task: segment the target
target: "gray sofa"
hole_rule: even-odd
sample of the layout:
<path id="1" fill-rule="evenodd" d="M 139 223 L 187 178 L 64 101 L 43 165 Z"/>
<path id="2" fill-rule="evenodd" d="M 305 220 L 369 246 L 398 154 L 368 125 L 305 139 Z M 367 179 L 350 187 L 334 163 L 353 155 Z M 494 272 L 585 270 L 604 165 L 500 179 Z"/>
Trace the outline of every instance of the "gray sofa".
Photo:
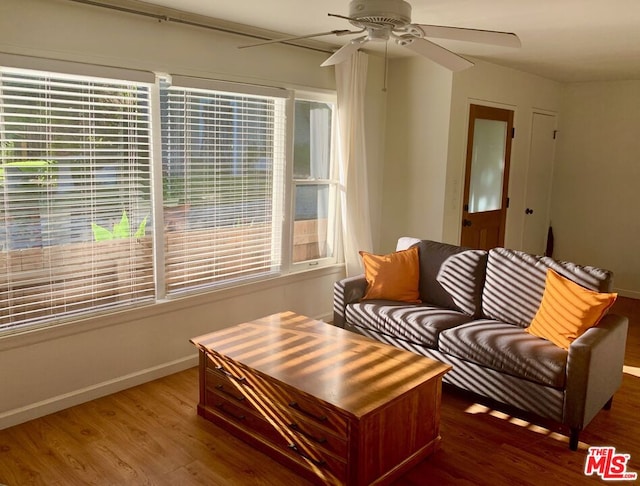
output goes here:
<path id="1" fill-rule="evenodd" d="M 398 250 L 414 245 L 419 247 L 421 304 L 379 300 L 362 300 L 367 284 L 364 275 L 342 279 L 334 287 L 334 325 L 344 328 L 452 365 L 454 369 L 445 375 L 444 382 L 557 423 L 561 431 L 570 435 L 569 445 L 572 450 L 577 450 L 580 432 L 602 408 L 610 408 L 613 395 L 621 384 L 628 323 L 628 318 L 608 313 L 599 323 L 574 341 L 567 351 L 546 340 L 524 332 L 536 314 L 544 291 L 546 272 L 549 267 L 585 287 L 601 292 L 611 292 L 613 275 L 609 271 L 500 248 L 487 251 L 469 249 L 432 241 L 401 238 L 398 242 Z"/>

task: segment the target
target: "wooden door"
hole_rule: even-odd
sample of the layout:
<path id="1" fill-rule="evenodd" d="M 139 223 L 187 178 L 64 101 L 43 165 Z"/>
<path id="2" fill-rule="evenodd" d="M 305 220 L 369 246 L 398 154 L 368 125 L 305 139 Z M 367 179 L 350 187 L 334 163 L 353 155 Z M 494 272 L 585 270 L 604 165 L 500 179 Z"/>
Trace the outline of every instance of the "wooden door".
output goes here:
<path id="1" fill-rule="evenodd" d="M 472 104 L 470 108 L 466 162 L 464 195 L 462 219 L 461 244 L 473 248 L 488 249 L 503 245 L 504 241 L 508 200 L 508 186 L 511 146 L 513 134 L 513 111 L 504 109 Z"/>
<path id="2" fill-rule="evenodd" d="M 548 231 L 550 224 L 549 211 L 555 147 L 556 116 L 551 114 L 533 113 L 532 124 L 532 133 L 527 174 L 527 179 L 525 205 L 526 205 L 523 231 L 522 250 L 529 253 L 540 255 L 545 253 Z"/>

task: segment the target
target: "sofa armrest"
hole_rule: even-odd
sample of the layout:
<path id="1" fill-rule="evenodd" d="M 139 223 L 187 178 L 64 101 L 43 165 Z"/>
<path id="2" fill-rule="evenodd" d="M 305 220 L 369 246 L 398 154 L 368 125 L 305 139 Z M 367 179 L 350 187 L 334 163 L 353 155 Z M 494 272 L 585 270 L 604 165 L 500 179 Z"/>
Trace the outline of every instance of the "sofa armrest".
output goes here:
<path id="1" fill-rule="evenodd" d="M 359 275 L 342 279 L 334 284 L 333 309 L 334 316 L 333 319 L 333 325 L 340 327 L 344 327 L 346 315 L 346 306 L 351 303 L 357 302 L 365 295 L 367 284 L 364 275 Z"/>
<path id="2" fill-rule="evenodd" d="M 597 326 L 590 329 L 577 339 L 570 345 L 567 364 L 567 378 L 566 393 L 563 413 L 564 417 L 563 423 L 574 429 L 582 430 L 612 397 L 622 382 L 624 360 L 628 323 L 627 317 L 608 313 Z"/>

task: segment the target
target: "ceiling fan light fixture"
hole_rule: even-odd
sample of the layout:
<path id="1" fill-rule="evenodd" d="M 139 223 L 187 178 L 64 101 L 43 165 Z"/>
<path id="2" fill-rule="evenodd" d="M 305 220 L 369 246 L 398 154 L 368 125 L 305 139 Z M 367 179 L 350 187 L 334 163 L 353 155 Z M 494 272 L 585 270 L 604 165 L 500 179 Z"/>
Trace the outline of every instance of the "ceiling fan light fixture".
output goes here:
<path id="1" fill-rule="evenodd" d="M 401 28 L 411 23 L 411 5 L 407 2 L 403 0 L 352 0 L 349 5 L 349 17 L 353 25 L 360 27 L 360 22 L 371 24 L 377 24 L 387 26 L 393 29 L 397 28 Z"/>
<path id="2" fill-rule="evenodd" d="M 388 40 L 391 32 L 389 28 L 382 28 L 378 29 L 370 28 L 366 30 L 368 34 L 366 39 L 369 41 L 376 41 L 383 42 Z"/>

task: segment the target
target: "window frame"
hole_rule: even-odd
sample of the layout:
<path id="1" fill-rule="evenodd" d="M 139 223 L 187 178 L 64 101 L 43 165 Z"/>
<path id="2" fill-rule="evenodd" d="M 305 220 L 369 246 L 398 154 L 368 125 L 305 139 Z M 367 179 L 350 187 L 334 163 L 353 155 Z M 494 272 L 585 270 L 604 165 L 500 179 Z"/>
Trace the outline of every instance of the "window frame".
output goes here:
<path id="1" fill-rule="evenodd" d="M 337 138 L 338 134 L 337 125 L 338 121 L 337 112 L 337 94 L 333 92 L 304 90 L 296 90 L 294 102 L 301 101 L 325 103 L 332 106 L 330 145 L 329 179 L 303 179 L 295 178 L 293 168 L 294 164 L 293 155 L 293 148 L 295 141 L 295 135 L 293 127 L 291 133 L 291 148 L 289 180 L 290 204 L 288 222 L 288 229 L 290 236 L 288 246 L 290 254 L 288 260 L 290 272 L 294 273 L 320 267 L 324 267 L 337 264 L 341 260 L 340 251 L 340 235 L 339 184 L 338 149 Z M 304 185 L 318 185 L 325 184 L 329 186 L 328 211 L 327 245 L 330 245 L 333 250 L 329 256 L 306 260 L 298 262 L 293 262 L 294 231 L 296 208 L 296 187 Z"/>
<path id="2" fill-rule="evenodd" d="M 270 261 L 277 261 L 279 269 L 263 272 L 252 277 L 231 278 L 218 282 L 213 282 L 184 287 L 170 292 L 167 285 L 165 245 L 156 245 L 156 247 L 162 246 L 162 252 L 156 255 L 157 268 L 161 273 L 158 278 L 157 285 L 158 299 L 174 299 L 194 294 L 213 291 L 269 279 L 289 273 L 288 256 L 284 250 L 287 237 L 285 223 L 288 217 L 287 170 L 289 163 L 289 138 L 292 134 L 288 126 L 290 118 L 289 113 L 293 95 L 291 90 L 275 87 L 239 83 L 179 75 L 158 74 L 156 85 L 158 96 L 158 120 L 163 116 L 160 100 L 161 81 L 168 82 L 170 86 L 184 91 L 193 90 L 192 95 L 199 92 L 240 97 L 244 96 L 282 100 L 283 107 L 279 108 L 279 103 L 274 104 L 274 113 L 282 110 L 281 116 L 284 133 L 282 135 L 283 163 L 281 168 L 273 173 L 274 198 L 276 192 L 280 192 L 280 202 L 273 201 L 274 206 L 280 204 L 280 209 L 274 210 L 281 215 L 281 221 L 277 228 L 273 227 L 272 232 L 277 232 L 280 242 L 279 246 L 271 246 L 271 253 L 277 252 Z M 157 195 L 161 203 L 156 206 L 157 212 L 162 215 L 162 221 L 158 225 L 163 229 L 165 225 L 163 205 L 164 201 L 163 186 L 163 178 L 162 127 L 160 122 L 154 128 L 154 132 L 160 140 L 158 158 L 154 162 L 154 167 L 160 174 Z M 280 124 L 277 120 L 274 124 L 274 134 Z M 163 230 L 160 235 L 164 242 L 165 234 Z M 275 134 L 274 141 L 278 140 Z"/>
<path id="3" fill-rule="evenodd" d="M 38 244 L 17 248 L 6 247 L 8 261 L 14 259 L 19 261 L 33 254 L 38 260 L 20 271 L 17 278 L 11 280 L 11 263 L 7 268 L 7 285 L 6 298 L 10 306 L 24 307 L 16 320 L 12 319 L 13 314 L 7 314 L 12 321 L 0 326 L 0 335 L 31 331 L 110 312 L 114 313 L 153 303 L 156 299 L 153 289 L 153 276 L 149 277 L 149 286 L 144 286 L 144 295 L 135 290 L 122 291 L 123 299 L 117 296 L 118 288 L 103 298 L 97 283 L 89 286 L 93 294 L 87 295 L 84 285 L 77 284 L 78 275 L 69 272 L 79 268 L 85 271 L 82 278 L 91 279 L 107 278 L 98 267 L 104 262 L 114 259 L 114 252 L 122 257 L 124 262 L 114 275 L 121 275 L 125 286 L 135 287 L 137 270 L 153 272 L 153 265 L 133 268 L 132 262 L 137 262 L 134 249 L 140 246 L 141 240 L 131 231 L 126 210 L 139 209 L 137 205 L 130 207 L 125 204 L 125 212 L 127 231 L 120 225 L 122 231 L 115 236 L 116 230 L 108 237 L 114 242 L 103 242 L 103 236 L 98 237 L 94 228 L 92 239 L 78 241 L 61 233 L 55 234 L 40 226 L 40 235 L 69 241 L 53 244 Z M 100 111 L 93 102 L 82 101 L 82 97 L 86 97 L 85 90 L 102 101 L 102 97 L 111 91 L 121 89 L 133 97 L 136 120 L 122 125 L 125 137 L 137 133 L 143 140 L 139 143 L 146 144 L 148 155 L 140 157 L 140 162 L 147 167 L 149 174 L 147 178 L 140 176 L 130 177 L 127 181 L 142 184 L 147 181 L 150 196 L 152 191 L 150 174 L 153 164 L 151 125 L 151 90 L 153 85 L 144 73 L 98 67 L 79 72 L 75 63 L 61 63 L 58 69 L 38 69 L 15 62 L 5 62 L 1 66 L 8 79 L 24 77 L 30 88 L 18 88 L 18 94 L 32 89 L 34 94 L 48 93 L 51 89 L 54 95 L 40 98 L 48 103 L 33 106 L 37 110 L 46 105 L 45 114 L 39 115 L 48 120 L 43 124 L 34 122 L 28 132 L 21 132 L 25 137 L 37 132 L 36 127 L 46 127 L 45 134 L 54 127 L 59 129 L 69 122 L 81 120 L 77 113 L 67 115 L 71 121 L 57 120 L 54 114 L 68 109 L 64 102 L 82 106 L 81 114 L 88 113 L 92 116 Z M 86 130 L 79 130 L 75 133 L 58 132 L 62 139 L 47 138 L 47 146 L 38 147 L 39 139 L 29 140 L 35 145 L 28 145 L 20 149 L 27 153 L 32 150 L 52 152 L 44 158 L 59 161 L 55 153 L 59 148 L 54 145 L 61 143 L 81 144 L 82 151 L 78 152 L 80 158 L 92 160 L 96 151 L 89 140 L 96 132 L 87 135 Z M 63 196 L 51 196 L 52 205 L 44 205 L 45 214 L 58 213 L 61 218 L 71 207 L 67 203 L 55 204 L 55 200 L 62 201 Z M 88 203 L 95 210 L 82 215 L 96 217 L 111 205 L 112 197 L 109 203 Z M 89 182 L 64 191 L 80 195 L 90 186 L 100 189 L 98 184 Z M 39 286 L 47 287 L 45 294 L 37 302 L 26 296 L 35 292 Z M 62 156 L 60 166 L 70 171 L 73 167 L 66 156 Z M 74 85 L 78 87 L 68 100 L 64 95 L 64 89 Z M 3 190 L 3 205 L 9 201 L 9 196 L 20 193 Z M 93 190 L 86 195 L 87 201 L 100 200 Z M 118 145 L 117 138 L 105 144 L 107 151 L 113 150 L 110 144 Z M 115 171 L 117 175 L 126 176 L 127 171 L 121 168 Z M 100 130 L 101 126 L 93 124 L 80 126 L 89 126 L 93 130 Z M 105 245 L 110 247 L 111 253 L 100 256 L 105 250 Z M 107 117 L 117 111 L 104 108 Z M 149 256 L 153 252 L 151 240 L 147 246 Z M 11 111 L 1 116 L 20 116 Z M 29 207 L 34 208 L 35 200 L 29 200 Z M 10 61 L 17 61 L 16 56 L 8 56 Z M 143 96 L 133 95 L 139 89 Z M 122 237 L 130 241 L 114 241 Z M 136 185 L 136 190 L 143 190 L 141 185 Z M 127 120 L 125 116 L 113 120 Z M 0 56 L 0 60 L 7 60 L 6 56 Z M 14 294 L 14 288 L 22 289 Z M 77 167 L 87 168 L 84 163 Z M 76 141 L 70 137 L 80 137 Z M 92 233 L 87 228 L 84 233 Z M 67 178 L 70 172 L 65 172 Z"/>
<path id="4" fill-rule="evenodd" d="M 147 231 L 152 240 L 153 256 L 152 268 L 155 291 L 150 300 L 140 303 L 134 301 L 128 304 L 93 308 L 69 315 L 55 314 L 45 319 L 20 323 L 16 326 L 0 330 L 0 336 L 50 328 L 62 324 L 82 321 L 97 315 L 111 314 L 131 311 L 142 306 L 153 306 L 167 300 L 177 300 L 197 294 L 204 294 L 268 281 L 276 278 L 341 263 L 339 193 L 337 154 L 337 97 L 335 92 L 324 90 L 307 90 L 291 89 L 177 75 L 171 77 L 184 85 L 192 82 L 196 88 L 215 89 L 234 94 L 254 94 L 268 96 L 275 94 L 285 99 L 284 108 L 284 166 L 278 182 L 282 184 L 282 215 L 280 247 L 271 249 L 280 253 L 280 271 L 222 285 L 212 284 L 194 287 L 168 296 L 166 292 L 163 201 L 162 144 L 161 132 L 160 79 L 169 75 L 139 70 L 26 57 L 0 53 L 0 66 L 56 76 L 67 76 L 75 79 L 88 78 L 101 78 L 106 81 L 144 83 L 148 89 L 150 136 L 149 144 L 150 158 L 150 197 L 152 226 Z M 294 179 L 293 154 L 295 131 L 294 113 L 296 100 L 332 104 L 330 163 L 330 179 Z M 329 242 L 333 250 L 330 256 L 293 263 L 293 246 L 296 188 L 305 184 L 327 184 L 329 188 L 329 224 L 328 233 L 332 236 Z"/>

